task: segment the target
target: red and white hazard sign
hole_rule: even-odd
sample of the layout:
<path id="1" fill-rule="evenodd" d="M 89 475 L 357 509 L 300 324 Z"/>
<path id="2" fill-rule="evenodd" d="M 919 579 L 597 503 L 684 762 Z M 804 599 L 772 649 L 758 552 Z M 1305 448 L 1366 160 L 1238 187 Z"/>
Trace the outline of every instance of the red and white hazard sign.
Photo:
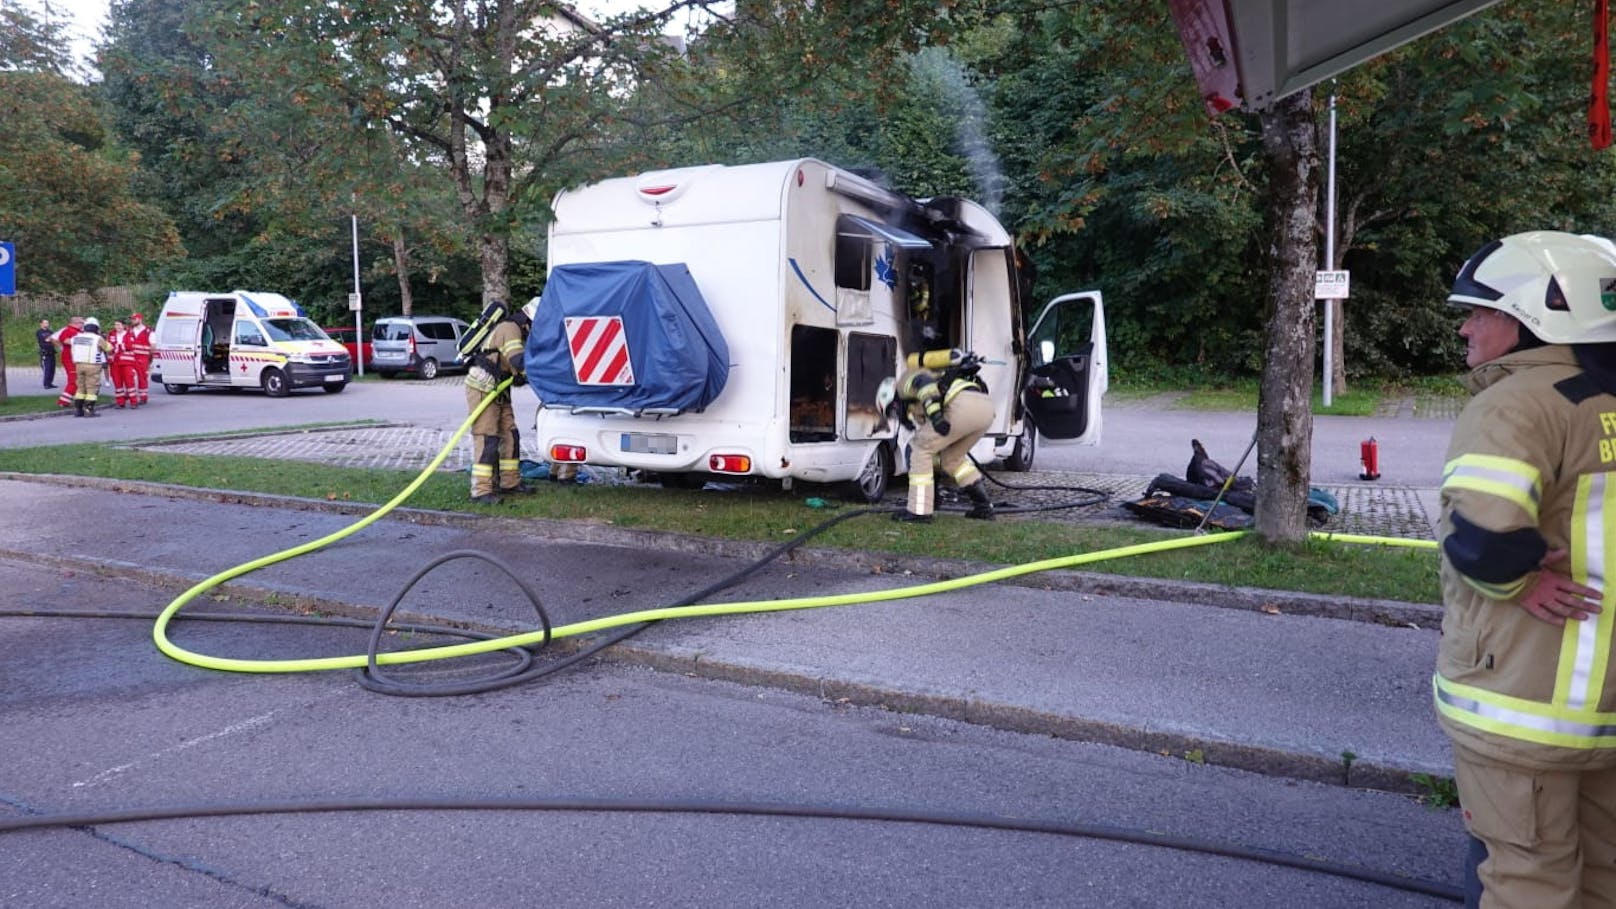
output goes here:
<path id="1" fill-rule="evenodd" d="M 633 369 L 621 316 L 590 316 L 586 317 L 568 317 L 564 319 L 576 380 L 581 385 L 629 386 L 635 384 Z"/>

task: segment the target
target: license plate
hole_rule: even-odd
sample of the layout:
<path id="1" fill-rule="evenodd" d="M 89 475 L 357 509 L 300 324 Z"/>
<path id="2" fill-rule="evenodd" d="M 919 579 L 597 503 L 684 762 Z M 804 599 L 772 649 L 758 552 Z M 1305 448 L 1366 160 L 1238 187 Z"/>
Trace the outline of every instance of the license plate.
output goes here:
<path id="1" fill-rule="evenodd" d="M 343 376 L 340 374 L 331 374 L 324 377 L 324 382 L 338 382 L 343 380 Z"/>
<path id="2" fill-rule="evenodd" d="M 627 452 L 657 454 L 675 454 L 677 449 L 677 436 L 672 434 L 625 433 L 621 435 L 621 450 Z"/>

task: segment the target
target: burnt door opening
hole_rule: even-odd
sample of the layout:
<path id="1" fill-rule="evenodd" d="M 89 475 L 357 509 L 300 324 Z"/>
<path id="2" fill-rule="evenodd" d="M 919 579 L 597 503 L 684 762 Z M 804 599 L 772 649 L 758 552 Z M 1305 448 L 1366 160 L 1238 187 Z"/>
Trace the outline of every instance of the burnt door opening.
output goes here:
<path id="1" fill-rule="evenodd" d="M 836 413 L 839 380 L 837 367 L 838 333 L 833 329 L 796 325 L 792 330 L 790 357 L 790 391 L 789 436 L 792 443 L 828 442 L 837 440 Z"/>

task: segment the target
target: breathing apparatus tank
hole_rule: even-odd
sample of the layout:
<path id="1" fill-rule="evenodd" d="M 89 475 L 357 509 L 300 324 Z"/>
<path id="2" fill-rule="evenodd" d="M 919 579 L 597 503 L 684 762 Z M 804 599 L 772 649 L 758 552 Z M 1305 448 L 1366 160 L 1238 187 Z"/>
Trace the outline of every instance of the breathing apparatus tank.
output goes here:
<path id="1" fill-rule="evenodd" d="M 496 325 L 508 316 L 508 306 L 504 301 L 494 300 L 487 304 L 462 337 L 458 348 L 462 361 L 470 361 Z"/>
<path id="2" fill-rule="evenodd" d="M 907 364 L 910 368 L 924 368 L 934 370 L 941 370 L 962 365 L 971 356 L 961 349 L 934 349 L 908 355 Z"/>

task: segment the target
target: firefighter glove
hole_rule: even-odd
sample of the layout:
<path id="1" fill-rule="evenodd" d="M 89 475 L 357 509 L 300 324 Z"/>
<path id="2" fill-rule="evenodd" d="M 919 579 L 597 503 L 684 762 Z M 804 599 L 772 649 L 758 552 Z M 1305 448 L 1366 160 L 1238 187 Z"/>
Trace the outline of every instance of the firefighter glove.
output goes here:
<path id="1" fill-rule="evenodd" d="M 939 414 L 933 416 L 931 420 L 932 427 L 939 436 L 948 436 L 952 428 L 950 422 Z"/>
<path id="2" fill-rule="evenodd" d="M 517 387 L 526 386 L 528 383 L 528 378 L 525 373 L 517 373 L 513 375 L 511 386 Z"/>

